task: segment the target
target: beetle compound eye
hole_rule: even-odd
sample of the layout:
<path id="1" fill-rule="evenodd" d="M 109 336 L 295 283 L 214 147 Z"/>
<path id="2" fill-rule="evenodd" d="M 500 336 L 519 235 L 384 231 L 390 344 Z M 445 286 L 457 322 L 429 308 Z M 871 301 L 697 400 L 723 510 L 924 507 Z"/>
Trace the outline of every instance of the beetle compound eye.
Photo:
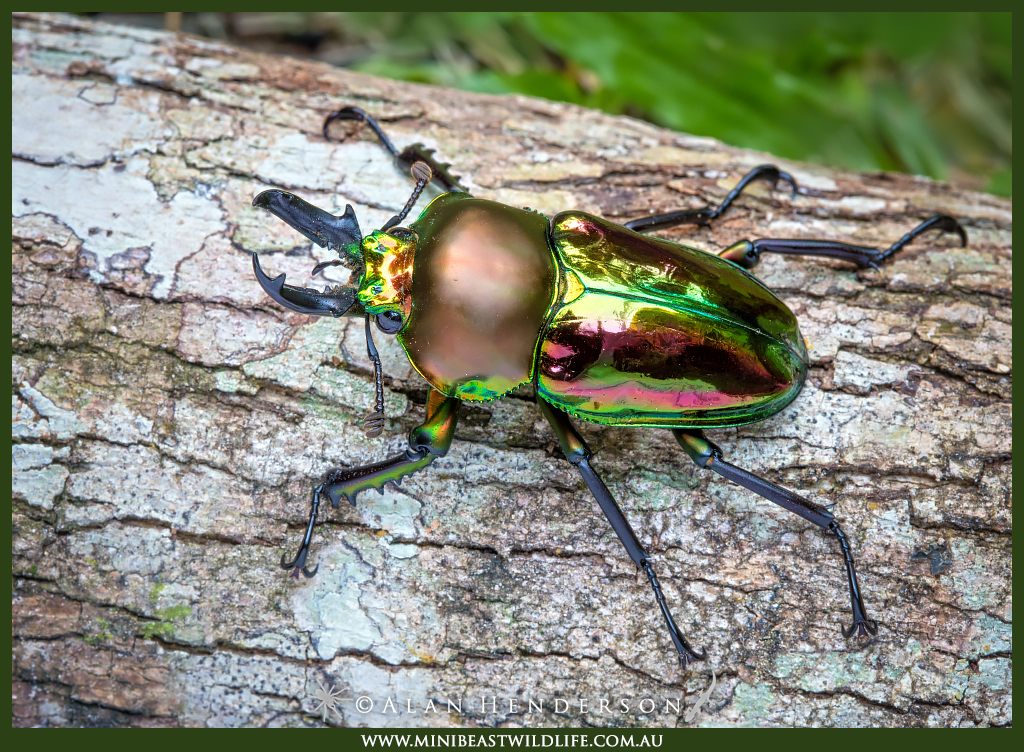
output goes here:
<path id="1" fill-rule="evenodd" d="M 376 316 L 376 323 L 378 328 L 383 332 L 390 335 L 398 332 L 402 327 L 403 323 L 403 319 L 401 315 L 392 311 L 386 311 Z"/>

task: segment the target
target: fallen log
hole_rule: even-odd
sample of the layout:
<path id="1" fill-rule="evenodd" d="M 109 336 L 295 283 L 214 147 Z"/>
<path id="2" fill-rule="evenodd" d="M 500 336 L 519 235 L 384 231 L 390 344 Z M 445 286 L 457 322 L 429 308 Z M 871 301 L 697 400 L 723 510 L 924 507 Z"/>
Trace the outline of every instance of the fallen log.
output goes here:
<path id="1" fill-rule="evenodd" d="M 110 26 L 61 15 L 13 15 L 13 725 L 20 726 L 322 725 L 315 694 L 322 687 L 338 693 L 326 721 L 348 726 L 680 726 L 715 671 L 718 684 L 691 723 L 718 726 L 997 726 L 1011 723 L 1011 201 L 905 175 L 852 173 L 797 163 L 573 106 L 517 96 L 487 96 L 397 82 L 181 35 Z M 379 439 L 365 439 L 360 424 L 374 397 L 360 320 L 314 320 L 273 305 L 252 278 L 250 252 L 295 282 L 328 255 L 250 203 L 260 189 L 279 186 L 335 211 L 354 204 L 364 228 L 378 227 L 405 203 L 411 186 L 363 127 L 347 126 L 331 144 L 319 134 L 324 115 L 346 103 L 378 116 L 400 147 L 419 141 L 436 150 L 479 196 L 552 214 L 571 207 L 620 221 L 719 201 L 751 166 L 774 161 L 796 177 L 800 195 L 754 186 L 714 228 L 683 227 L 662 234 L 679 242 L 717 250 L 746 237 L 819 237 L 884 247 L 936 211 L 956 215 L 970 234 L 966 249 L 952 236 L 927 235 L 879 271 L 857 271 L 840 262 L 768 257 L 756 272 L 798 315 L 812 360 L 808 385 L 791 407 L 764 423 L 709 432 L 733 462 L 834 507 L 855 549 L 868 608 L 881 627 L 871 641 L 845 641 L 838 632 L 849 607 L 835 542 L 808 523 L 694 467 L 666 431 L 581 426 L 598 468 L 654 559 L 679 624 L 709 659 L 682 673 L 651 596 L 525 389 L 499 402 L 466 405 L 451 453 L 399 486 L 322 515 L 314 546 L 317 577 L 295 582 L 277 564 L 293 554 L 304 529 L 311 487 L 327 468 L 375 462 L 404 448 L 408 431 L 423 420 L 427 388 L 393 340 L 378 336 L 386 376 L 388 427 Z"/>

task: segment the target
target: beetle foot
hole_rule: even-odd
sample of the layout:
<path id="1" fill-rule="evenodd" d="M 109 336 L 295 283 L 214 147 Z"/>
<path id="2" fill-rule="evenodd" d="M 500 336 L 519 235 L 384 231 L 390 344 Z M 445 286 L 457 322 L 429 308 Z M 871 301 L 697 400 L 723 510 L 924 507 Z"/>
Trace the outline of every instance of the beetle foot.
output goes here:
<path id="1" fill-rule="evenodd" d="M 312 578 L 317 572 L 319 568 L 319 563 L 311 572 L 305 565 L 309 551 L 308 547 L 304 545 L 300 550 L 295 559 L 288 563 L 285 555 L 282 555 L 281 564 L 282 569 L 292 569 L 290 576 L 298 580 L 300 571 L 306 578 Z"/>
<path id="2" fill-rule="evenodd" d="M 874 252 L 867 261 L 863 264 L 877 270 L 880 264 L 885 262 L 918 236 L 929 230 L 936 229 L 946 232 L 956 233 L 960 239 L 962 248 L 968 245 L 968 237 L 966 231 L 954 217 L 939 214 L 932 217 L 922 222 L 894 243 L 887 249 Z"/>
<path id="3" fill-rule="evenodd" d="M 878 630 L 877 621 L 862 617 L 855 619 L 853 623 L 848 629 L 840 625 L 840 630 L 844 638 L 848 639 L 856 635 L 858 637 L 867 637 L 876 635 Z"/>
<path id="4" fill-rule="evenodd" d="M 792 189 L 792 198 L 796 197 L 798 190 L 797 182 L 790 174 L 780 170 L 776 165 L 764 164 L 754 168 L 744 175 L 718 207 L 711 210 L 708 219 L 716 219 L 723 214 L 746 187 L 750 183 L 755 180 L 763 180 L 775 188 L 780 180 L 789 183 Z"/>
<path id="5" fill-rule="evenodd" d="M 678 657 L 680 669 L 685 671 L 688 663 L 693 663 L 705 660 L 707 656 L 707 652 L 705 651 L 698 653 L 688 646 L 686 646 L 684 650 L 679 652 Z"/>
<path id="6" fill-rule="evenodd" d="M 776 187 L 779 180 L 789 183 L 791 187 L 791 198 L 795 199 L 798 194 L 798 186 L 794 178 L 789 173 L 779 170 L 776 166 L 775 170 L 776 176 L 775 180 L 771 181 L 773 189 Z"/>

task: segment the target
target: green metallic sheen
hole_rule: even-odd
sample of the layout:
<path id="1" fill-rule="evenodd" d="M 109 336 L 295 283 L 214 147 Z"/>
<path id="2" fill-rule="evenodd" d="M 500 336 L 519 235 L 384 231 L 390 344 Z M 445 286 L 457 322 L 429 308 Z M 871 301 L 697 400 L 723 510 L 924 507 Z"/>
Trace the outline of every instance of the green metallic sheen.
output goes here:
<path id="1" fill-rule="evenodd" d="M 367 468 L 356 478 L 335 483 L 326 495 L 336 509 L 342 500 L 348 500 L 353 506 L 359 493 L 372 489 L 382 490 L 388 482 L 400 483 L 403 477 L 416 472 L 428 466 L 435 457 L 428 452 L 420 457 L 410 460 L 401 456 L 380 462 Z"/>
<path id="2" fill-rule="evenodd" d="M 435 390 L 431 390 L 428 396 L 427 407 L 427 422 L 411 431 L 409 437 L 410 447 L 417 450 L 425 450 L 436 456 L 445 456 L 453 442 L 460 404 L 458 399 L 446 398 Z"/>
<path id="3" fill-rule="evenodd" d="M 413 263 L 418 240 L 415 233 L 405 228 L 396 228 L 390 233 L 375 231 L 362 240 L 361 253 L 366 268 L 360 279 L 357 296 L 365 311 L 374 315 L 390 312 L 397 313 L 407 323 L 412 304 L 412 285 Z"/>
<path id="4" fill-rule="evenodd" d="M 603 219 L 579 212 L 565 212 L 553 218 L 551 236 L 560 267 L 559 297 L 544 333 L 538 355 L 537 393 L 574 416 L 598 423 L 685 428 L 738 425 L 762 420 L 786 407 L 798 394 L 806 377 L 807 352 L 794 315 L 768 288 L 736 264 L 700 250 L 637 233 Z"/>
<path id="5" fill-rule="evenodd" d="M 397 335 L 413 366 L 442 395 L 465 400 L 490 401 L 535 378 L 538 394 L 573 415 L 598 423 L 688 428 L 738 425 L 761 420 L 781 410 L 798 395 L 806 376 L 807 353 L 794 315 L 771 291 L 732 260 L 636 232 L 582 212 L 563 212 L 549 224 L 542 215 L 457 193 L 447 193 L 434 200 L 410 227 L 374 232 L 361 242 L 366 271 L 360 281 L 358 299 L 369 313 L 396 312 L 404 322 Z"/>
<path id="6" fill-rule="evenodd" d="M 331 502 L 336 508 L 343 497 L 353 503 L 360 492 L 371 489 L 383 489 L 386 483 L 392 481 L 400 483 L 403 477 L 426 467 L 437 457 L 446 455 L 453 441 L 458 418 L 460 403 L 457 399 L 447 398 L 432 389 L 429 394 L 426 409 L 428 421 L 410 431 L 409 444 L 412 454 L 400 455 L 363 468 L 351 477 L 344 477 L 345 471 L 340 471 L 328 493 Z"/>
<path id="7" fill-rule="evenodd" d="M 414 367 L 435 389 L 447 396 L 474 401 L 492 400 L 533 379 L 537 342 L 556 292 L 556 263 L 548 241 L 547 220 L 539 214 L 454 192 L 435 198 L 406 232 L 415 233 L 415 243 L 411 258 L 411 283 L 405 284 L 403 264 L 367 258 L 368 273 L 362 282 L 359 296 L 370 312 L 377 313 L 386 308 L 403 312 L 404 324 L 397 336 Z M 410 257 L 408 238 L 399 238 L 391 252 Z M 379 245 L 380 233 L 373 233 L 374 245 Z M 370 265 L 385 272 L 371 274 Z"/>

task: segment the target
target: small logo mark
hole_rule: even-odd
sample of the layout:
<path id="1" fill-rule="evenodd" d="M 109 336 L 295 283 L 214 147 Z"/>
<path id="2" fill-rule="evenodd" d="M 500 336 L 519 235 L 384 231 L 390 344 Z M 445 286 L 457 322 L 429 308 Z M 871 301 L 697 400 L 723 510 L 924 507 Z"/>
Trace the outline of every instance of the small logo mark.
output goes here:
<path id="1" fill-rule="evenodd" d="M 692 722 L 697 715 L 704 704 L 709 698 L 716 686 L 716 676 L 714 670 L 712 671 L 713 680 L 709 688 L 703 693 L 698 694 L 697 699 L 693 707 L 684 713 L 684 721 L 688 723 Z"/>
<path id="2" fill-rule="evenodd" d="M 319 689 L 315 691 L 314 698 L 318 703 L 313 712 L 323 712 L 323 720 L 326 724 L 326 718 L 328 710 L 333 710 L 340 713 L 338 706 L 338 698 L 341 694 L 341 690 L 329 689 L 325 688 L 321 682 L 317 679 Z"/>

